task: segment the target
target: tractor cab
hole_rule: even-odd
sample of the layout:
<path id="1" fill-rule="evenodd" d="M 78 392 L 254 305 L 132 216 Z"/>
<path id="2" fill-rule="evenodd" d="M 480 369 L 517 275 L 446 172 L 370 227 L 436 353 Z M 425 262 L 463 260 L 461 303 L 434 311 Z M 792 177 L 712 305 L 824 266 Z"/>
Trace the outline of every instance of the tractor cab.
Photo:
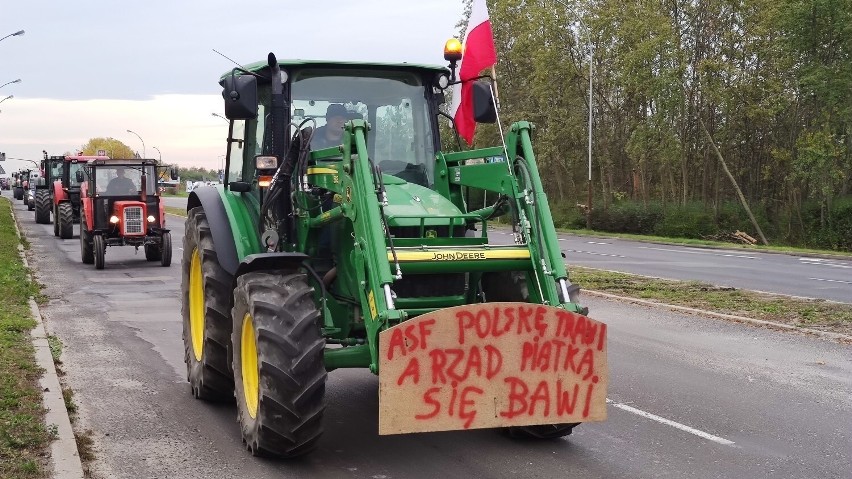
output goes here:
<path id="1" fill-rule="evenodd" d="M 50 166 L 52 183 L 49 195 L 43 194 L 41 202 L 37 200 L 36 210 L 39 211 L 39 204 L 46 203 L 45 198 L 49 196 L 52 200 L 51 208 L 53 213 L 54 234 L 65 240 L 73 236 L 73 224 L 80 221 L 81 190 L 81 184 L 78 173 L 88 163 L 95 160 L 105 160 L 110 158 L 106 156 L 81 155 L 53 156 L 45 158 L 46 166 Z M 45 223 L 49 223 L 49 214 L 43 213 L 41 217 Z"/>
<path id="2" fill-rule="evenodd" d="M 143 247 L 147 261 L 160 261 L 163 266 L 170 266 L 172 252 L 170 232 L 165 226 L 165 206 L 157 187 L 158 170 L 165 170 L 154 159 L 94 159 L 75 172 L 74 181 L 80 185 L 81 205 L 80 232 L 81 254 L 84 263 L 94 263 L 97 269 L 103 269 L 106 246 L 128 246 Z"/>

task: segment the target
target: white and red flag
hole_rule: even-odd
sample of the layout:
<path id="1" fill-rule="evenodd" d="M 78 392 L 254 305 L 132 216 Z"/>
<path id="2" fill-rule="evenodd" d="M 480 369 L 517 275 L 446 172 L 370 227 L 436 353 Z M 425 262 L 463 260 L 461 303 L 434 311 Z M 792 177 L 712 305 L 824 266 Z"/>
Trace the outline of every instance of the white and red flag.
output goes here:
<path id="1" fill-rule="evenodd" d="M 463 46 L 463 57 L 458 66 L 458 78 L 462 83 L 454 85 L 451 104 L 449 114 L 454 118 L 455 126 L 460 136 L 471 146 L 476 127 L 473 114 L 472 91 L 471 79 L 479 76 L 481 71 L 496 64 L 497 60 L 490 21 L 485 0 L 474 0 Z"/>

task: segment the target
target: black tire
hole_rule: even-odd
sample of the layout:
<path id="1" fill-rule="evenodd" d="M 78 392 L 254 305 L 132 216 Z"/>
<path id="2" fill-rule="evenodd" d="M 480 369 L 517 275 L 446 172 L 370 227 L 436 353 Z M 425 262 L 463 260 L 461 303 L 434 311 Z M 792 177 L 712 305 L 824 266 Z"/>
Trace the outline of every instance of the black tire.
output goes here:
<path id="1" fill-rule="evenodd" d="M 238 278 L 233 311 L 233 366 L 238 414 L 243 440 L 248 450 L 254 455 L 291 458 L 303 455 L 315 449 L 323 432 L 322 419 L 325 407 L 324 395 L 327 376 L 323 360 L 324 341 L 319 324 L 320 313 L 313 299 L 313 290 L 308 284 L 306 275 L 277 271 L 247 273 Z M 252 380 L 246 387 L 243 368 L 243 347 L 247 338 L 253 343 L 255 355 L 250 350 L 246 352 L 246 359 L 255 361 L 257 369 Z M 252 374 L 251 363 L 247 361 L 248 374 Z M 254 416 L 248 402 L 255 398 L 253 406 Z"/>
<path id="2" fill-rule="evenodd" d="M 169 267 L 171 263 L 172 255 L 172 245 L 170 233 L 166 232 L 167 233 L 163 233 L 161 241 L 160 254 L 160 258 L 161 266 L 165 267 Z"/>
<path id="3" fill-rule="evenodd" d="M 18 187 L 14 187 L 13 192 L 13 198 L 16 200 L 20 200 L 22 196 L 23 190 L 22 188 Z"/>
<path id="4" fill-rule="evenodd" d="M 86 219 L 84 215 L 81 215 L 80 224 L 80 233 L 81 259 L 84 264 L 93 264 L 95 257 L 93 249 L 94 248 L 92 235 L 88 230 L 86 226 Z"/>
<path id="5" fill-rule="evenodd" d="M 35 199 L 30 199 L 28 195 L 27 197 L 27 200 L 24 202 L 26 202 L 28 211 L 34 211 L 35 207 Z"/>
<path id="6" fill-rule="evenodd" d="M 69 239 L 73 237 L 73 227 L 74 219 L 72 206 L 70 202 L 59 203 L 58 212 L 58 221 L 59 237 L 62 239 Z"/>
<path id="7" fill-rule="evenodd" d="M 188 379 L 192 393 L 198 399 L 217 401 L 229 401 L 233 399 L 233 379 L 228 352 L 231 339 L 232 322 L 230 312 L 232 293 L 232 277 L 220 266 L 213 242 L 211 231 L 202 207 L 197 207 L 190 211 L 185 223 L 185 229 L 182 268 L 182 302 L 183 336 Z M 192 305 L 190 291 L 200 296 L 200 307 Z M 196 267 L 200 269 L 195 280 L 192 279 L 192 270 Z M 192 317 L 196 319 L 196 331 L 193 337 Z M 201 350 L 196 356 L 196 348 Z"/>
<path id="8" fill-rule="evenodd" d="M 526 274 L 522 272 L 494 272 L 483 274 L 481 281 L 482 290 L 487 302 L 529 302 L 529 289 Z M 572 434 L 573 428 L 580 423 L 562 423 L 558 424 L 509 427 L 503 429 L 510 437 L 528 439 L 554 439 L 563 437 Z"/>
<path id="9" fill-rule="evenodd" d="M 46 224 L 50 223 L 51 198 L 48 190 L 42 189 L 35 192 L 35 221 L 39 224 Z"/>
<path id="10" fill-rule="evenodd" d="M 58 206 L 54 204 L 53 211 L 53 217 L 54 235 L 55 237 L 59 237 L 59 221 Z"/>
<path id="11" fill-rule="evenodd" d="M 105 252 L 106 246 L 104 237 L 101 235 L 95 235 L 93 239 L 93 248 L 94 262 L 96 269 L 100 270 L 104 269 L 105 265 Z"/>
<path id="12" fill-rule="evenodd" d="M 145 244 L 144 247 L 145 256 L 147 261 L 161 261 L 161 250 L 157 245 L 153 244 Z"/>

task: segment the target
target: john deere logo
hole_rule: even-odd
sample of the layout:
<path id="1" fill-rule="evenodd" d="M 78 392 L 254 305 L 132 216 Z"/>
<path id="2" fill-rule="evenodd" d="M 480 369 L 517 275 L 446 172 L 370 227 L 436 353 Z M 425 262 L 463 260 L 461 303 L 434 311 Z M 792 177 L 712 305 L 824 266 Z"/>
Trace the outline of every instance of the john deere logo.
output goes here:
<path id="1" fill-rule="evenodd" d="M 436 238 L 437 236 L 437 232 L 434 230 L 430 230 L 432 229 L 428 230 L 425 233 L 426 238 Z"/>

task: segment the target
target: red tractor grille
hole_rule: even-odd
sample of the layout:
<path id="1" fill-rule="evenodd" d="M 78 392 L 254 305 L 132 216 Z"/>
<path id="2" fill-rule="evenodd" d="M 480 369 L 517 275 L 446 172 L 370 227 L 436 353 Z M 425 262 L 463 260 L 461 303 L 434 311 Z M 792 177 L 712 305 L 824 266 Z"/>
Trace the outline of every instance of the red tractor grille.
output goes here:
<path id="1" fill-rule="evenodd" d="M 129 235 L 136 235 L 144 233 L 144 220 L 142 207 L 136 206 L 128 206 L 123 209 L 123 215 L 122 222 L 124 230 L 124 234 Z"/>

